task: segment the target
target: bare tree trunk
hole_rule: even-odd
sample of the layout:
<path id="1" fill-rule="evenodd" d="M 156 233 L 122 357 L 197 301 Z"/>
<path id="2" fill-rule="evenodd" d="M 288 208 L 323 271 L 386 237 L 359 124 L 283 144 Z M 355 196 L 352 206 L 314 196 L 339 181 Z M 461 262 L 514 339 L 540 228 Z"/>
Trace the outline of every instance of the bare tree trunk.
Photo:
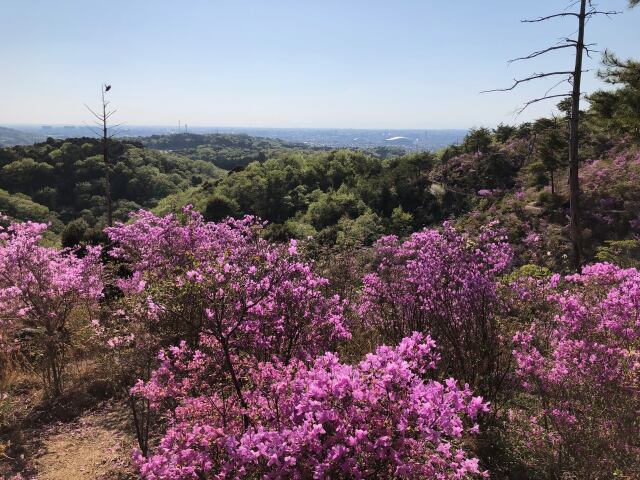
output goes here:
<path id="1" fill-rule="evenodd" d="M 132 414 L 134 426 L 135 426 L 137 442 L 143 456 L 147 457 L 149 450 L 149 426 L 151 422 L 151 411 L 149 401 L 145 399 L 140 399 L 139 406 L 136 402 L 136 396 L 128 392 L 129 404 Z"/>
<path id="2" fill-rule="evenodd" d="M 587 0 L 581 0 L 581 5 L 579 17 L 579 23 L 578 38 L 576 44 L 576 52 L 575 67 L 573 75 L 572 104 L 570 122 L 569 169 L 570 209 L 570 233 L 573 250 L 573 257 L 574 267 L 578 272 L 581 268 L 582 258 L 580 218 L 580 210 L 579 201 L 580 197 L 579 174 L 579 125 L 582 65 L 583 61 L 584 39 Z"/>
<path id="3" fill-rule="evenodd" d="M 105 167 L 105 192 L 107 207 L 107 225 L 111 228 L 113 222 L 111 190 L 110 171 L 110 165 L 108 151 L 108 137 L 107 120 L 108 118 L 106 110 L 107 103 L 106 105 L 104 94 L 104 88 L 103 86 L 102 94 L 103 116 L 102 114 L 103 126 L 103 137 L 102 141 L 103 145 L 103 159 Z"/>
<path id="4" fill-rule="evenodd" d="M 240 404 L 245 413 L 242 414 L 244 430 L 246 431 L 250 425 L 250 421 L 246 411 L 248 406 L 242 392 L 242 390 L 239 379 L 237 377 L 230 353 L 227 338 L 221 337 L 220 341 L 225 358 L 225 362 L 237 395 Z"/>
<path id="5" fill-rule="evenodd" d="M 519 111 L 521 113 L 532 104 L 556 98 L 571 98 L 571 111 L 569 121 L 570 136 L 569 141 L 569 177 L 570 201 L 570 234 L 573 252 L 573 261 L 575 269 L 579 271 L 581 267 L 583 258 L 580 219 L 579 155 L 579 124 L 582 68 L 584 51 L 588 53 L 595 51 L 590 48 L 593 44 L 585 44 L 585 23 L 594 16 L 601 15 L 611 16 L 620 13 L 616 11 L 601 11 L 597 9 L 592 0 L 578 0 L 570 5 L 565 11 L 532 19 L 522 20 L 523 23 L 539 23 L 555 19 L 571 17 L 578 19 L 578 36 L 576 41 L 568 37 L 551 46 L 522 57 L 514 58 L 510 62 L 533 59 L 545 54 L 563 49 L 575 49 L 576 53 L 574 70 L 535 73 L 527 77 L 515 79 L 511 87 L 488 90 L 484 92 L 510 91 L 526 82 L 559 76 L 566 76 L 572 87 L 571 93 L 549 94 L 554 87 L 541 97 L 527 101 Z M 579 3 L 580 7 L 579 13 L 567 10 Z M 632 6 L 640 1 L 630 0 Z"/>

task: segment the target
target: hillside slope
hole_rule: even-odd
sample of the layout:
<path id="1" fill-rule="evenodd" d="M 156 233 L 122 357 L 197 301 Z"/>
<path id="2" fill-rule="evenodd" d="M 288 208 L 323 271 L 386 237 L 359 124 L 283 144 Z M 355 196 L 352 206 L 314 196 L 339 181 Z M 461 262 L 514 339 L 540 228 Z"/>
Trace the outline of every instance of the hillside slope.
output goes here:
<path id="1" fill-rule="evenodd" d="M 27 146 L 4 147 L 0 149 L 0 210 L 20 220 L 28 219 L 52 222 L 54 229 L 58 230 L 65 224 L 79 218 L 90 227 L 103 225 L 106 208 L 104 186 L 105 168 L 101 154 L 103 148 L 98 140 L 90 138 L 76 138 L 63 140 L 49 139 L 45 142 Z M 110 146 L 110 154 L 112 165 L 112 196 L 114 203 L 114 218 L 125 219 L 129 211 L 143 207 L 152 208 L 162 198 L 220 176 L 222 171 L 210 163 L 147 149 L 141 143 L 126 141 L 113 141 Z"/>

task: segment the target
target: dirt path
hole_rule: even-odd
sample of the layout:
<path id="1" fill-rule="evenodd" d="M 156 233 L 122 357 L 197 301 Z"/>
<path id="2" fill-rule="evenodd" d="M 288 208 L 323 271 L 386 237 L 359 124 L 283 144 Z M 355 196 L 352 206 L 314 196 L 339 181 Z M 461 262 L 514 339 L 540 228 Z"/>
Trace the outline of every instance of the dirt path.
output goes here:
<path id="1" fill-rule="evenodd" d="M 34 455 L 33 469 L 36 473 L 35 478 L 39 480 L 66 480 L 123 479 L 132 478 L 129 461 L 134 443 L 134 439 L 128 429 L 128 412 L 122 404 L 104 403 L 97 408 L 83 414 L 71 423 L 57 424 L 40 433 L 38 443 L 40 447 Z"/>

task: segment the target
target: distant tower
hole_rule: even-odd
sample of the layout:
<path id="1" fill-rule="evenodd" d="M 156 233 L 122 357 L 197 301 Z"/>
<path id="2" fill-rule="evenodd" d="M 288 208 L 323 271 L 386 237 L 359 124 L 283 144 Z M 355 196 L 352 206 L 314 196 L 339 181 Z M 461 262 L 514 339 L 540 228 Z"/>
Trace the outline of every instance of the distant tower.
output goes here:
<path id="1" fill-rule="evenodd" d="M 181 122 L 179 119 L 178 126 L 178 133 L 182 132 L 181 131 Z"/>
<path id="2" fill-rule="evenodd" d="M 185 133 L 188 133 L 188 126 L 185 122 Z"/>

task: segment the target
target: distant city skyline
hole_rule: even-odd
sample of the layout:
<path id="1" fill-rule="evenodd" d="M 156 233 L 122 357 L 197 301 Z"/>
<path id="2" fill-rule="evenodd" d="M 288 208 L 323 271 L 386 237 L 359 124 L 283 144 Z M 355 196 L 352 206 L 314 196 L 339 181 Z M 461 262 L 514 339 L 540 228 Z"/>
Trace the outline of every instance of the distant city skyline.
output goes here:
<path id="1" fill-rule="evenodd" d="M 4 71 L 0 78 L 0 125 L 78 125 L 92 120 L 84 105 L 96 106 L 102 81 L 114 85 L 109 97 L 118 111 L 115 120 L 129 125 L 168 126 L 187 123 L 190 127 L 251 128 L 457 129 L 526 121 L 554 112 L 554 102 L 535 105 L 516 118 L 513 113 L 525 100 L 542 95 L 554 83 L 532 83 L 508 93 L 479 94 L 483 90 L 511 85 L 513 77 L 571 66 L 572 57 L 568 49 L 533 61 L 507 65 L 507 60 L 554 44 L 560 37 L 570 35 L 576 30 L 569 20 L 524 26 L 518 20 L 560 11 L 566 4 L 557 1 L 515 2 L 506 0 L 445 2 L 439 1 L 326 0 L 322 2 L 236 0 L 195 0 L 183 3 L 155 0 L 97 2 L 84 0 L 27 0 L 0 2 L 0 63 Z M 610 49 L 622 57 L 638 57 L 640 10 L 627 10 L 627 0 L 609 0 L 600 7 L 624 12 L 612 18 L 594 18 L 587 28 L 587 42 L 597 42 L 599 50 Z M 604 86 L 595 76 L 600 58 L 599 53 L 587 62 L 584 89 L 587 93 Z"/>
<path id="2" fill-rule="evenodd" d="M 255 137 L 275 138 L 297 144 L 306 144 L 313 147 L 354 148 L 400 147 L 412 151 L 436 150 L 462 141 L 468 130 L 464 129 L 393 129 L 285 128 L 264 127 L 260 128 L 234 127 L 196 127 L 187 129 L 189 134 L 217 133 L 222 134 L 244 134 Z M 13 125 L 10 131 L 3 130 L 4 125 L 0 125 L 0 145 L 28 144 L 45 140 L 49 137 L 60 139 L 74 137 L 95 136 L 99 133 L 83 125 Z M 173 126 L 130 126 L 130 128 L 121 130 L 118 136 L 135 138 L 178 133 L 186 134 L 187 130 Z"/>

